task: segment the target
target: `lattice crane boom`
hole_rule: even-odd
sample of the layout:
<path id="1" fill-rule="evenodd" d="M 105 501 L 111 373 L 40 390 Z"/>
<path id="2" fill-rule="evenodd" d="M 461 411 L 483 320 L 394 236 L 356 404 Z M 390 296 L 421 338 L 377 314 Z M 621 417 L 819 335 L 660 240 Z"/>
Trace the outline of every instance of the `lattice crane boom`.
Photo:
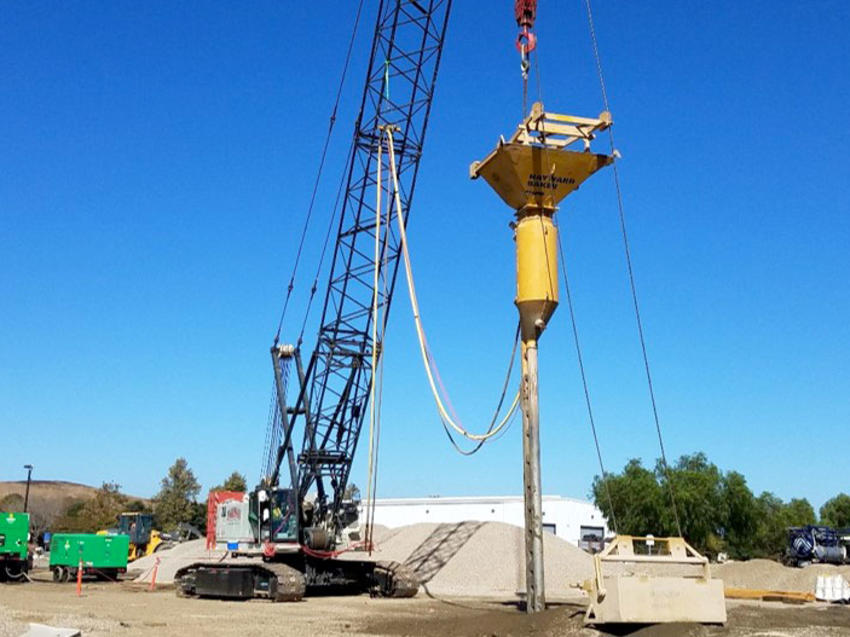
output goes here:
<path id="1" fill-rule="evenodd" d="M 272 485 L 278 484 L 281 464 L 287 457 L 293 486 L 300 502 L 314 486 L 317 494 L 314 519 L 323 520 L 332 536 L 340 529 L 339 515 L 369 398 L 373 342 L 370 337 L 374 296 L 385 325 L 399 266 L 400 242 L 394 230 L 396 211 L 389 210 L 389 221 L 380 225 L 381 258 L 378 272 L 383 285 L 374 290 L 375 201 L 376 175 L 381 126 L 394 126 L 394 144 L 403 214 L 406 223 L 416 183 L 452 0 L 409 1 L 381 1 L 359 114 L 356 121 L 340 220 L 317 340 L 304 368 L 297 348 L 276 345 L 272 351 L 278 388 L 278 408 L 283 430 L 273 470 L 267 481 Z M 286 404 L 283 393 L 281 364 L 294 356 L 298 372 L 298 393 L 291 407 Z M 296 431 L 302 432 L 300 453 L 294 454 Z M 388 171 L 386 152 L 381 159 L 385 175 Z"/>

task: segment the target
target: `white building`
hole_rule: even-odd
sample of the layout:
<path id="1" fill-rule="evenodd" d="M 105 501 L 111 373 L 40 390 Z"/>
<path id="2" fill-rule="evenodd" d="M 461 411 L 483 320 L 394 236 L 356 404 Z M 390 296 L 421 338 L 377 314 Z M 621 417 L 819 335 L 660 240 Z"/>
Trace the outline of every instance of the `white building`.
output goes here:
<path id="1" fill-rule="evenodd" d="M 422 522 L 449 523 L 468 521 L 497 521 L 524 527 L 523 497 L 519 496 L 483 496 L 479 497 L 442 497 L 378 499 L 375 504 L 375 523 L 392 528 Z M 575 545 L 602 539 L 608 531 L 603 515 L 590 501 L 552 495 L 542 497 L 544 529 Z M 361 510 L 361 523 L 366 517 Z"/>

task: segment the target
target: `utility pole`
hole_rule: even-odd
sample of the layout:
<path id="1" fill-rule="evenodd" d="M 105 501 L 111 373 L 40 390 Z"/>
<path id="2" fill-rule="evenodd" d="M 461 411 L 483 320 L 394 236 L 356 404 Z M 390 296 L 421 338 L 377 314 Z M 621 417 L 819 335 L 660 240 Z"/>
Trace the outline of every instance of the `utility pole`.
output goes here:
<path id="1" fill-rule="evenodd" d="M 31 481 L 31 477 L 32 471 L 34 467 L 30 464 L 27 464 L 23 467 L 28 470 L 27 481 L 25 493 L 24 513 L 28 512 L 28 504 L 29 496 Z"/>
<path id="2" fill-rule="evenodd" d="M 602 113 L 596 120 L 544 112 L 542 103 L 535 103 L 529 116 L 524 119 L 508 142 L 501 140 L 496 149 L 480 162 L 474 162 L 470 168 L 470 178 L 482 177 L 515 212 L 516 221 L 512 223 L 516 247 L 517 291 L 515 302 L 519 312 L 522 347 L 521 403 L 523 419 L 523 474 L 525 521 L 526 595 L 526 612 L 533 613 L 545 610 L 542 491 L 539 430 L 538 373 L 538 341 L 558 305 L 558 239 L 553 217 L 559 203 L 597 170 L 613 162 L 613 156 L 588 152 L 594 133 L 611 125 L 610 113 Z M 584 144 L 584 152 L 565 149 L 579 140 Z"/>

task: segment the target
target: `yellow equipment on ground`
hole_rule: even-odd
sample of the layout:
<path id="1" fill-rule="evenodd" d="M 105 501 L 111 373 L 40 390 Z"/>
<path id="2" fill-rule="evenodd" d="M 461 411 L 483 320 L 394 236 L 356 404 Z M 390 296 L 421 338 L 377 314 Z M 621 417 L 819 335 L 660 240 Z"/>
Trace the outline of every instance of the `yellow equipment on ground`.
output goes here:
<path id="1" fill-rule="evenodd" d="M 681 537 L 652 538 L 618 535 L 605 549 L 594 557 L 595 577 L 583 586 L 591 598 L 584 620 L 585 624 L 638 624 L 684 622 L 723 624 L 727 619 L 723 581 L 711 577 L 708 559 L 700 554 Z M 603 567 L 608 567 L 609 573 L 603 573 Z M 686 570 L 698 572 L 685 574 Z"/>
<path id="2" fill-rule="evenodd" d="M 125 512 L 119 515 L 117 528 L 99 531 L 100 535 L 115 534 L 127 535 L 129 539 L 128 562 L 147 556 L 166 546 L 160 532 L 152 528 L 153 524 L 153 517 L 151 513 Z"/>

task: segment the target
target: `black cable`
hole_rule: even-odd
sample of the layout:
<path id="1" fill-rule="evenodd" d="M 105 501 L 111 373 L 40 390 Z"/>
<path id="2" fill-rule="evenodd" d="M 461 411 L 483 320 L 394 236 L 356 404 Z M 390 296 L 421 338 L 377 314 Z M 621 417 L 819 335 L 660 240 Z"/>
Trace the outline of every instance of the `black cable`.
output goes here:
<path id="1" fill-rule="evenodd" d="M 332 113 L 330 117 L 328 130 L 325 139 L 317 173 L 304 225 L 297 250 L 291 278 L 288 285 L 283 307 L 273 343 L 278 343 L 288 305 L 294 288 L 295 279 L 306 236 L 313 210 L 322 173 L 332 133 L 335 123 L 344 83 L 349 66 L 364 1 L 360 0 L 355 19 L 338 88 Z"/>
<path id="2" fill-rule="evenodd" d="M 96 572 L 94 573 L 98 573 L 109 581 L 117 583 L 118 582 L 120 582 L 120 580 L 112 577 L 103 571 L 99 569 L 95 568 L 91 568 L 90 570 Z"/>
<path id="3" fill-rule="evenodd" d="M 607 479 L 607 473 L 604 466 L 598 435 L 593 414 L 586 373 L 583 362 L 583 358 L 573 304 L 560 232 L 557 233 L 558 248 L 567 301 L 568 309 L 570 316 L 577 357 L 590 424 L 604 489 L 611 513 L 612 528 L 617 534 L 618 526 L 614 505 Z M 535 72 L 537 83 L 538 101 L 543 104 L 542 77 L 540 70 L 539 54 L 534 57 Z M 544 145 L 544 155 L 548 163 L 548 147 Z M 547 272 L 551 282 L 551 274 L 548 270 L 549 259 L 547 251 Z M 553 225 L 555 220 L 553 214 Z"/>
<path id="4" fill-rule="evenodd" d="M 499 400 L 492 420 L 485 434 L 492 432 L 496 424 L 504 402 L 509 385 L 513 367 L 516 357 L 517 346 L 520 339 L 520 325 L 518 324 L 516 330 L 514 342 L 509 365 Z M 478 441 L 475 447 L 468 451 L 461 448 L 453 437 L 447 424 L 441 416 L 441 422 L 449 440 L 457 452 L 465 456 L 470 456 L 479 451 L 488 439 Z M 507 429 L 513 421 L 513 419 L 508 424 Z"/>
<path id="5" fill-rule="evenodd" d="M 566 263 L 560 233 L 558 233 L 558 245 L 568 309 L 571 321 L 577 357 L 583 388 L 588 415 L 601 474 L 602 482 L 611 513 L 612 529 L 618 534 L 618 526 L 612 497 L 609 489 L 607 473 L 605 469 L 593 413 L 582 353 L 569 282 Z"/>
<path id="6" fill-rule="evenodd" d="M 270 452 L 273 436 L 273 430 L 275 426 L 276 412 L 276 384 L 273 380 L 268 412 L 266 434 L 261 460 L 262 464 L 261 469 L 261 477 L 265 477 L 269 469 L 269 460 Z"/>
<path id="7" fill-rule="evenodd" d="M 653 416 L 661 454 L 661 459 L 668 485 L 676 526 L 680 537 L 682 533 L 671 472 L 667 461 L 650 368 L 640 312 L 632 263 L 617 162 L 612 163 L 618 205 L 619 219 L 633 304 L 637 323 L 639 338 L 652 408 Z M 585 0 L 592 43 L 600 84 L 604 107 L 606 111 L 610 112 L 609 106 L 593 20 L 590 0 Z M 613 130 L 609 125 L 608 129 L 611 156 L 615 154 L 615 146 Z"/>
<path id="8" fill-rule="evenodd" d="M 328 225 L 322 249 L 310 293 L 297 343 L 299 347 L 302 342 L 308 319 L 318 286 L 318 281 L 332 234 L 346 180 L 349 169 L 354 141 L 352 140 L 347 156 L 349 157 L 341 174 L 333 210 Z"/>
<path id="9" fill-rule="evenodd" d="M 611 513 L 612 528 L 617 534 L 618 526 L 615 510 L 607 478 L 607 473 L 604 466 L 598 435 L 593 414 L 586 373 L 583 362 L 583 358 L 573 304 L 560 232 L 557 232 L 557 237 L 561 266 L 577 357 L 590 424 L 604 489 Z M 534 57 L 535 72 L 537 83 L 538 101 L 543 104 L 542 76 L 540 71 L 539 54 Z M 548 147 L 544 145 L 543 151 L 548 165 Z M 547 271 L 551 282 L 551 272 L 548 272 L 548 252 L 547 254 Z M 553 214 L 553 224 L 555 222 Z"/>

